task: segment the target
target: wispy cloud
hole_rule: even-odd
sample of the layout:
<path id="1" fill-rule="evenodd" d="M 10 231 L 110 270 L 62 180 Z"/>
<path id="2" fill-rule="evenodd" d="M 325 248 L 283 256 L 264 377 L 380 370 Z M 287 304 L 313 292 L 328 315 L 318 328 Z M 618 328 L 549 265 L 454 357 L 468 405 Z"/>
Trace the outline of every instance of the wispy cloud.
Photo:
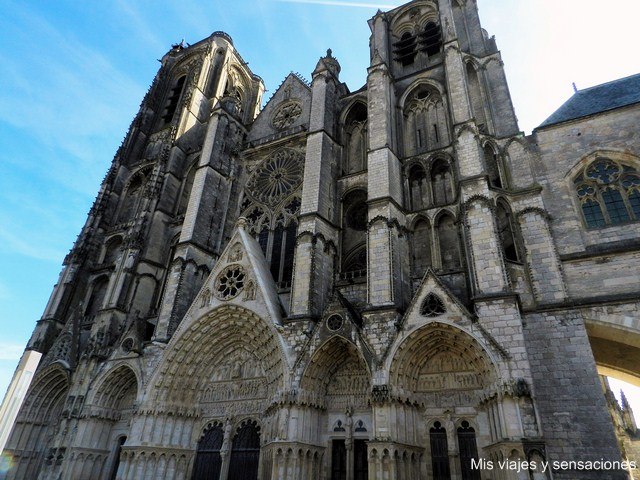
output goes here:
<path id="1" fill-rule="evenodd" d="M 0 343 L 0 360 L 9 360 L 11 361 L 20 359 L 25 347 L 24 344 Z"/>
<path id="2" fill-rule="evenodd" d="M 17 253 L 32 258 L 52 262 L 61 263 L 65 255 L 65 251 L 52 249 L 42 245 L 41 239 L 32 239 L 31 242 L 21 237 L 15 235 L 0 227 L 0 238 L 4 245 L 2 250 Z"/>
<path id="3" fill-rule="evenodd" d="M 277 0 L 285 3 L 293 3 L 312 4 L 332 6 L 346 7 L 367 8 L 390 9 L 396 8 L 398 5 L 389 4 L 373 3 L 367 3 L 353 2 L 337 0 Z"/>

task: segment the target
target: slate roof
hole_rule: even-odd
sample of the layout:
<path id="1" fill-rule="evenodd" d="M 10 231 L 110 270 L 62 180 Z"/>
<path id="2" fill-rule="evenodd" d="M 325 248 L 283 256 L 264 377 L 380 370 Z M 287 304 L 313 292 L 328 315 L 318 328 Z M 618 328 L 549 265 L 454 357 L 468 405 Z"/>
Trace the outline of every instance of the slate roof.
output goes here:
<path id="1" fill-rule="evenodd" d="M 543 128 L 552 125 L 614 109 L 640 102 L 640 73 L 630 76 L 578 91 L 557 110 L 541 124 L 536 128 Z"/>

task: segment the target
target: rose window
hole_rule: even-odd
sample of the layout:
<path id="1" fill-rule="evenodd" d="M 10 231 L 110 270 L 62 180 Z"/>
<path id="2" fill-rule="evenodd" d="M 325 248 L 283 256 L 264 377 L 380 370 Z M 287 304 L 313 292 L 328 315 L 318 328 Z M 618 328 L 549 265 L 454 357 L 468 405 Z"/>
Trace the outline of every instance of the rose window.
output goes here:
<path id="1" fill-rule="evenodd" d="M 336 314 L 328 318 L 327 322 L 327 326 L 330 331 L 336 331 L 342 328 L 343 324 L 343 320 L 341 316 Z"/>
<path id="2" fill-rule="evenodd" d="M 245 283 L 245 274 L 243 268 L 238 265 L 232 265 L 234 266 L 227 267 L 218 277 L 216 281 L 215 290 L 216 296 L 221 299 L 226 300 L 233 298 L 238 295 L 243 288 Z"/>
<path id="3" fill-rule="evenodd" d="M 431 293 L 427 297 L 422 304 L 420 310 L 420 314 L 427 317 L 431 318 L 439 316 L 445 313 L 446 309 L 441 299 L 437 296 Z"/>
<path id="4" fill-rule="evenodd" d="M 281 130 L 285 129 L 292 125 L 301 114 L 302 110 L 301 104 L 297 102 L 291 102 L 285 104 L 278 108 L 274 115 L 272 120 L 272 124 L 276 129 Z"/>
<path id="5" fill-rule="evenodd" d="M 292 150 L 286 149 L 277 152 L 260 166 L 256 170 L 247 183 L 247 188 L 252 197 L 262 203 L 269 205 L 275 205 L 294 191 L 302 183 L 303 167 L 303 158 L 301 153 Z"/>

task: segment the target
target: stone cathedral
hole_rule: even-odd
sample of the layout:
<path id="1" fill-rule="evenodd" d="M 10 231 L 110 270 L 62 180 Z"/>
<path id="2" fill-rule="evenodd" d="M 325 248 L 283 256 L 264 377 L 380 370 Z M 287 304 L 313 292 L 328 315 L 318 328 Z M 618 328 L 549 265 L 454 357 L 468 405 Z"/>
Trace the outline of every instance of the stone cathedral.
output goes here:
<path id="1" fill-rule="evenodd" d="M 289 74 L 267 102 L 263 80 L 247 66 L 228 35 L 220 31 L 193 45 L 176 44 L 167 54 L 111 166 L 26 350 L 43 354 L 4 451 L 14 460 L 6 479 L 169 480 L 387 480 L 628 479 L 623 461 L 640 452 L 637 429 L 620 442 L 599 374 L 615 373 L 640 385 L 640 74 L 577 92 L 528 137 L 519 131 L 496 41 L 481 28 L 475 0 L 417 0 L 387 12 L 378 12 L 370 21 L 370 62 L 365 86 L 352 92 L 340 79 L 340 63 L 330 50 L 319 59 L 309 82 L 297 74 Z M 523 471 L 497 467 L 506 461 L 534 463 Z M 631 416 L 618 408 L 617 416 L 635 428 Z"/>

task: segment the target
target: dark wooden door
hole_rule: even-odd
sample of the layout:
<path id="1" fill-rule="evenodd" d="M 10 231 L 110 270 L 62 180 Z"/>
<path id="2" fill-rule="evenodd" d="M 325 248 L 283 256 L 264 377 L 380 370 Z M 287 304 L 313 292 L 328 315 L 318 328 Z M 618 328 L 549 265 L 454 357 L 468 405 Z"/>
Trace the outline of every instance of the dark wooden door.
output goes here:
<path id="1" fill-rule="evenodd" d="M 448 452 L 448 445 L 446 431 L 441 425 L 440 422 L 435 422 L 434 426 L 430 430 L 430 440 L 433 480 L 451 480 L 450 470 Z"/>
<path id="2" fill-rule="evenodd" d="M 480 474 L 479 469 L 472 468 L 471 461 L 474 458 L 477 462 L 478 457 L 475 430 L 470 426 L 468 422 L 463 421 L 457 432 L 460 456 L 462 480 L 480 480 Z"/>
<path id="3" fill-rule="evenodd" d="M 367 445 L 365 440 L 354 440 L 354 480 L 368 480 L 368 464 Z"/>
<path id="4" fill-rule="evenodd" d="M 228 480 L 257 480 L 258 476 L 258 472 L 260 448 L 260 439 L 259 428 L 255 421 L 246 421 L 239 427 L 233 441 L 230 460 Z"/>
<path id="5" fill-rule="evenodd" d="M 332 465 L 331 474 L 331 480 L 346 480 L 346 453 L 345 440 L 333 440 L 332 445 L 332 454 L 331 461 Z"/>
<path id="6" fill-rule="evenodd" d="M 218 480 L 220 476 L 221 466 L 221 462 L 220 449 L 222 445 L 224 433 L 221 424 L 216 424 L 206 430 L 198 444 L 192 480 Z"/>

